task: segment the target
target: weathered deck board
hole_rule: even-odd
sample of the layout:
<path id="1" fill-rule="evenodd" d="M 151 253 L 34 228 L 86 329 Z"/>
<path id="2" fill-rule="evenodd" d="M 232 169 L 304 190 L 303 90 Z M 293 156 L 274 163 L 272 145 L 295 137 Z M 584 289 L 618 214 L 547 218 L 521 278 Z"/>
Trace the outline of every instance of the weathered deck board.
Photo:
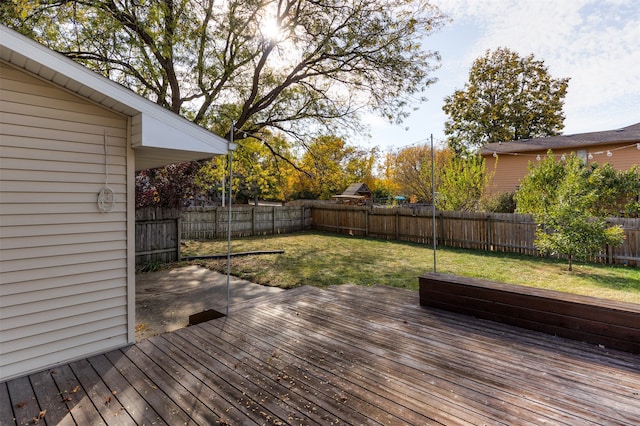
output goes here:
<path id="1" fill-rule="evenodd" d="M 498 394 L 499 389 L 492 389 L 482 385 L 474 385 L 474 376 L 478 376 L 475 370 L 461 365 L 455 366 L 449 361 L 444 366 L 450 370 L 455 367 L 460 370 L 447 377 L 424 377 L 428 372 L 423 366 L 439 364 L 440 355 L 426 361 L 419 359 L 413 359 L 414 354 L 403 351 L 396 351 L 396 347 L 411 346 L 404 338 L 386 339 L 381 330 L 372 335 L 362 336 L 360 327 L 343 322 L 339 323 L 340 332 L 333 332 L 335 324 L 328 324 L 332 317 L 327 306 L 318 309 L 319 316 L 311 320 L 310 324 L 306 324 L 308 318 L 302 319 L 303 314 L 296 312 L 296 319 L 300 321 L 299 327 L 305 329 L 316 329 L 323 319 L 327 330 L 310 337 L 306 343 L 310 346 L 326 337 L 332 342 L 345 342 L 357 341 L 363 343 L 358 349 L 350 343 L 345 343 L 338 348 L 348 356 L 354 356 L 356 361 L 348 366 L 349 371 L 361 375 L 364 369 L 369 369 L 369 365 L 361 365 L 358 359 L 373 360 L 373 375 L 378 376 L 373 385 L 378 387 L 387 383 L 401 383 L 400 391 L 406 395 L 410 401 L 419 401 L 424 398 L 436 396 L 441 390 L 435 386 L 429 393 L 421 392 L 425 379 L 431 381 L 438 379 L 447 381 L 446 390 L 437 407 L 437 411 L 446 411 L 450 392 L 464 396 L 465 406 L 452 404 L 449 414 L 461 416 L 465 421 L 480 420 L 484 410 L 490 411 L 488 419 L 508 416 L 501 405 L 494 407 L 487 406 L 483 401 L 490 397 L 503 401 L 513 396 L 507 393 Z M 524 410 L 520 413 L 521 419 L 530 421 L 540 421 L 539 414 L 544 411 L 545 406 L 539 406 L 534 418 L 526 418 Z M 265 318 L 261 323 L 275 323 L 277 318 Z M 561 412 L 550 413 L 549 417 L 557 419 Z M 514 418 L 504 418 L 505 422 L 512 423 Z M 465 414 L 467 406 L 474 412 Z M 315 309 L 306 306 L 305 311 Z M 419 380 L 415 380 L 416 375 L 422 376 Z M 390 371 L 383 375 L 382 371 Z M 425 407 L 415 407 L 419 410 Z M 376 348 L 373 352 L 370 348 Z"/>
<path id="2" fill-rule="evenodd" d="M 245 355 L 241 350 L 238 357 L 232 357 L 226 351 L 222 342 L 200 336 L 199 331 L 201 327 L 185 329 L 173 334 L 172 338 L 179 336 L 183 339 L 181 343 L 198 357 L 204 354 L 213 354 L 217 366 L 216 370 L 228 371 L 225 375 L 226 386 L 236 387 L 242 394 L 236 400 L 236 404 L 240 404 L 251 410 L 252 414 L 258 413 L 259 417 L 255 419 L 257 422 L 266 421 L 276 418 L 281 419 L 306 419 L 307 417 L 299 407 L 296 400 L 285 401 L 288 397 L 288 390 L 283 387 L 274 388 L 273 383 L 267 383 L 266 379 L 261 372 L 248 366 L 243 360 Z M 320 421 L 313 421 L 312 424 L 320 424 Z"/>
<path id="3" fill-rule="evenodd" d="M 66 398 L 58 389 L 52 376 L 56 374 L 56 370 L 47 370 L 31 375 L 30 379 L 36 400 L 42 405 L 47 407 L 44 417 L 47 419 L 47 423 L 56 424 L 62 423 L 67 414 L 68 410 L 65 403 L 59 403 Z"/>
<path id="4" fill-rule="evenodd" d="M 39 424 L 317 424 L 505 424 L 640 424 L 640 356 L 420 306 L 417 292 L 383 287 L 340 286 L 324 290 L 308 287 L 289 291 L 231 310 L 230 316 L 151 338 L 134 345 L 0 384 L 0 425 L 30 423 L 43 410 L 47 410 Z"/>
<path id="5" fill-rule="evenodd" d="M 6 382 L 4 383 L 0 383 L 0 419 L 9 419 L 13 418 L 13 411 L 9 394 Z"/>
<path id="6" fill-rule="evenodd" d="M 169 343 L 162 339 L 156 339 L 157 346 L 146 340 L 130 348 L 135 348 L 147 357 L 149 363 L 146 367 L 151 375 L 165 376 L 166 385 L 161 387 L 166 391 L 168 387 L 174 388 L 174 399 L 188 403 L 189 411 L 195 421 L 205 424 L 215 424 L 223 419 L 239 424 L 252 423 L 248 417 L 241 415 L 232 416 L 228 411 L 229 403 L 223 400 L 219 394 L 209 385 L 205 385 L 203 380 L 195 375 L 183 365 L 175 360 L 172 356 L 178 348 L 167 348 L 165 353 L 161 348 L 164 343 Z M 140 355 L 139 361 L 146 363 Z M 215 386 L 215 381 L 211 385 Z"/>
<path id="7" fill-rule="evenodd" d="M 568 383 L 566 375 L 559 378 L 553 376 L 553 370 L 575 367 L 576 358 L 571 358 L 571 364 L 557 365 L 554 359 L 547 361 L 548 354 L 541 358 L 528 353 L 527 360 L 541 365 L 550 364 L 549 368 L 531 372 L 529 366 L 513 365 L 509 362 L 505 363 L 499 353 L 503 346 L 499 344 L 481 351 L 480 342 L 476 342 L 473 369 L 469 369 L 464 363 L 457 364 L 454 368 L 467 369 L 463 374 L 467 378 L 478 376 L 477 369 L 480 365 L 482 372 L 489 372 L 492 376 L 505 378 L 504 383 L 500 384 L 500 390 L 518 385 L 511 391 L 520 393 L 521 400 L 525 389 L 517 382 L 520 377 L 528 376 L 533 379 L 528 386 L 533 393 L 529 398 L 530 404 L 536 401 L 544 405 L 544 401 L 539 400 L 538 395 L 544 395 L 544 398 L 562 398 L 561 404 L 574 404 L 573 411 L 587 402 L 587 407 L 595 407 L 593 411 L 587 410 L 582 412 L 583 417 L 594 420 L 609 416 L 616 419 L 622 415 L 633 401 L 621 392 L 615 393 L 610 397 L 592 393 L 592 377 L 595 365 L 591 362 L 585 364 L 579 375 L 573 375 Z M 465 350 L 456 350 L 455 341 L 452 342 L 442 354 L 433 356 L 428 359 L 420 359 L 420 355 L 416 353 L 409 354 L 420 361 L 414 368 L 419 369 L 419 365 L 437 365 L 442 356 L 458 355 L 454 358 L 464 360 Z M 358 318 L 365 322 L 369 321 L 382 325 L 385 331 L 406 309 L 386 318 L 389 324 L 385 324 L 385 318 L 375 314 L 371 315 L 369 309 L 363 309 Z M 381 341 L 368 346 L 379 347 L 417 335 L 413 333 L 396 329 L 393 335 L 386 338 L 394 340 Z M 315 312 L 317 321 L 324 317 L 331 318 L 326 312 L 327 310 L 342 311 L 349 308 L 348 303 L 331 307 L 325 307 Z M 640 386 L 637 375 L 635 380 L 627 384 L 623 389 Z M 434 339 L 437 344 L 445 340 L 445 336 Z M 610 390 L 616 390 L 616 383 L 609 383 Z M 314 308 L 308 307 L 304 312 L 313 314 Z M 360 298 L 352 297 L 352 303 L 359 303 Z M 359 328 L 356 324 L 353 337 L 357 336 Z M 423 345 L 432 345 L 432 341 L 423 341 Z M 640 422 L 640 418 L 636 414 L 632 420 Z M 489 377 L 477 381 L 485 384 Z M 534 410 L 539 414 L 543 410 L 539 407 Z M 522 347 L 521 353 L 525 353 L 526 347 Z M 432 336 L 439 330 L 432 330 Z M 453 364 L 449 362 L 448 367 L 452 368 Z M 499 398 L 504 400 L 508 396 L 503 396 Z M 618 382 L 626 378 L 617 378 Z M 557 411 L 552 417 L 557 418 Z M 491 324 L 483 320 L 483 324 Z M 454 336 L 458 341 L 460 336 Z M 335 329 L 329 325 L 330 330 Z M 340 332 L 344 335 L 344 329 Z"/>
<path id="8" fill-rule="evenodd" d="M 394 424 L 399 423 L 399 418 L 391 415 L 369 401 L 357 398 L 349 398 L 349 405 L 343 404 L 344 395 L 339 395 L 335 390 L 338 386 L 346 392 L 355 394 L 359 384 L 346 380 L 346 375 L 338 375 L 327 369 L 332 364 L 326 364 L 327 359 L 323 357 L 319 359 L 324 367 L 307 364 L 300 358 L 286 350 L 285 346 L 276 341 L 269 342 L 263 333 L 257 339 L 250 329 L 228 324 L 208 324 L 212 327 L 204 327 L 207 332 L 215 336 L 220 336 L 230 343 L 239 347 L 250 353 L 253 357 L 244 359 L 243 363 L 254 365 L 266 372 L 268 376 L 291 389 L 292 394 L 299 393 L 298 389 L 302 390 L 302 394 L 313 392 L 313 401 L 324 409 L 334 412 L 345 411 L 350 417 L 367 415 L 361 420 L 365 423 L 371 421 Z M 317 354 L 310 356 L 310 359 L 318 359 Z"/>
<path id="9" fill-rule="evenodd" d="M 70 412 L 71 416 L 76 423 L 97 424 L 122 425 L 131 424 L 135 415 L 135 410 L 126 409 L 121 405 L 120 401 L 126 402 L 126 395 L 122 395 L 118 398 L 111 398 L 113 391 L 105 383 L 100 375 L 94 369 L 86 358 L 61 367 L 57 368 L 56 380 L 61 379 L 61 370 L 63 370 L 62 383 L 58 385 L 67 392 L 72 394 L 71 399 L 67 404 L 71 406 Z"/>
<path id="10" fill-rule="evenodd" d="M 616 364 L 623 368 L 628 367 L 637 370 L 638 356 L 615 350 L 604 350 L 594 345 L 559 338 L 543 333 L 521 333 L 522 329 L 515 327 L 503 327 L 498 323 L 470 318 L 442 311 L 434 310 L 437 314 L 438 319 L 445 319 L 448 323 L 457 325 L 454 336 L 459 337 L 459 333 L 468 331 L 463 338 L 485 341 L 484 334 L 488 335 L 495 334 L 508 335 L 512 342 L 529 343 L 520 350 L 528 350 L 545 356 L 549 354 L 540 348 L 554 349 L 561 340 L 563 352 L 569 352 L 580 358 L 589 359 L 593 357 L 597 359 Z M 391 320 L 395 319 L 396 329 L 406 326 L 404 321 L 411 318 L 411 323 L 417 326 L 413 328 L 418 332 L 425 326 L 433 325 L 435 318 L 428 315 L 431 309 L 419 310 L 412 310 L 412 304 L 415 300 L 415 293 L 411 292 L 411 297 L 402 303 L 387 300 L 382 310 L 379 303 L 371 303 L 361 296 L 376 294 L 381 291 L 388 292 L 384 287 L 372 287 L 343 286 L 335 287 L 336 291 L 346 291 L 350 297 L 340 299 L 344 302 L 356 300 L 361 307 L 366 308 L 366 313 L 362 314 L 361 318 L 365 318 L 368 313 L 391 316 Z M 452 329 L 448 327 L 435 327 L 434 331 L 451 334 Z M 622 372 L 615 380 L 626 379 L 626 375 Z M 618 355 L 611 358 L 610 353 Z M 500 350 L 501 346 L 492 350 Z M 607 369 L 608 365 L 603 364 Z"/>
<path id="11" fill-rule="evenodd" d="M 253 424 L 260 423 L 260 417 L 256 412 L 259 407 L 257 403 L 251 404 L 238 405 L 237 401 L 242 400 L 244 396 L 242 392 L 224 380 L 224 373 L 218 375 L 214 370 L 217 366 L 215 360 L 208 361 L 204 358 L 199 361 L 194 358 L 188 353 L 189 345 L 182 343 L 180 339 L 176 339 L 177 345 L 172 343 L 173 335 L 169 333 L 153 339 L 152 347 L 143 348 L 146 353 L 155 352 L 155 356 L 161 359 L 165 357 L 173 361 L 162 366 L 166 368 L 173 368 L 177 373 L 184 372 L 188 379 L 180 381 L 187 384 L 190 392 L 199 395 L 208 400 L 208 407 L 219 415 L 220 422 L 226 422 L 230 424 Z M 149 339 L 146 343 L 152 343 Z"/>
<path id="12" fill-rule="evenodd" d="M 85 386 L 88 392 L 94 393 L 97 386 L 90 387 L 81 385 L 79 379 L 85 377 L 80 370 L 72 369 L 71 365 L 63 365 L 49 371 L 57 386 L 60 391 L 60 395 L 65 404 L 70 415 L 66 415 L 60 422 L 60 424 L 104 424 L 95 421 L 102 418 L 90 396 L 85 391 Z M 120 414 L 116 417 L 111 418 L 115 420 L 121 420 L 120 424 L 111 420 L 108 424 L 116 424 L 121 425 L 132 421 L 125 411 L 118 407 L 117 399 L 111 407 L 104 406 L 103 416 L 109 417 L 106 411 L 113 410 L 114 414 Z M 93 379 L 103 386 L 102 394 L 110 394 L 92 369 Z M 77 365 L 86 363 L 86 359 L 73 364 Z"/>
<path id="13" fill-rule="evenodd" d="M 121 404 L 124 409 L 132 418 L 138 424 L 168 424 L 147 402 L 136 390 L 136 389 L 129 381 L 129 376 L 135 372 L 133 368 L 129 369 L 121 369 L 114 367 L 104 355 L 101 355 L 92 357 L 87 360 L 90 365 L 96 372 L 107 387 L 107 392 L 97 394 L 94 403 L 98 406 L 107 406 L 109 409 L 115 403 Z"/>
<path id="14" fill-rule="evenodd" d="M 408 384 L 393 380 L 378 368 L 370 369 L 358 369 L 358 359 L 366 359 L 367 354 L 363 354 L 336 341 L 328 341 L 321 334 L 308 337 L 288 334 L 285 329 L 274 326 L 255 327 L 255 331 L 234 322 L 238 336 L 246 335 L 253 355 L 257 352 L 252 347 L 260 342 L 270 345 L 270 350 L 265 350 L 263 356 L 271 358 L 270 362 L 280 375 L 296 382 L 304 383 L 312 373 L 329 385 L 324 388 L 325 398 L 333 399 L 350 406 L 356 401 L 363 400 L 376 405 L 405 424 L 427 424 L 437 422 L 452 424 L 460 423 L 460 416 L 465 413 L 455 413 L 456 409 L 441 412 L 448 402 L 446 398 L 435 403 L 427 399 L 421 402 L 408 394 Z M 308 367 L 309 360 L 322 365 L 320 369 Z M 274 318 L 264 317 L 266 321 L 274 322 Z M 425 415 L 427 408 L 432 410 L 430 415 Z M 226 327 L 225 332 L 230 332 L 231 325 Z M 398 420 L 386 423 L 397 424 Z M 474 414 L 472 418 L 479 417 Z"/>

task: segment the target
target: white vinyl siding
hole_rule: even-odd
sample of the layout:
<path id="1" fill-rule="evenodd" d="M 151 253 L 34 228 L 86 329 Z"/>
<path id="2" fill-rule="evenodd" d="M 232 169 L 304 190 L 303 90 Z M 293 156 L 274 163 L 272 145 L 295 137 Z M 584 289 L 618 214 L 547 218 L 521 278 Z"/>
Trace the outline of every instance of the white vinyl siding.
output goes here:
<path id="1" fill-rule="evenodd" d="M 127 160 L 128 118 L 0 62 L 0 381 L 63 362 L 126 345 L 131 325 L 128 321 L 128 302 L 130 298 L 127 238 L 129 234 L 127 203 L 130 199 L 127 174 L 131 167 Z M 116 205 L 111 213 L 100 213 L 96 198 L 106 182 L 104 143 L 106 133 L 108 185 L 116 194 Z"/>

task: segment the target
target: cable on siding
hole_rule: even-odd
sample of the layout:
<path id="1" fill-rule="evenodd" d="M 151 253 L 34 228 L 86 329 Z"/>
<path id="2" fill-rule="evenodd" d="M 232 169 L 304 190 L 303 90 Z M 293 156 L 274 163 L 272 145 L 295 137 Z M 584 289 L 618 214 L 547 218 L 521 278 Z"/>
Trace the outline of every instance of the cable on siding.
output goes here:
<path id="1" fill-rule="evenodd" d="M 113 191 L 109 186 L 108 156 L 107 135 L 107 131 L 104 127 L 103 139 L 104 157 L 105 181 L 105 185 L 100 191 L 98 195 L 98 206 L 99 210 L 103 213 L 108 213 L 112 211 L 115 205 L 115 195 Z"/>

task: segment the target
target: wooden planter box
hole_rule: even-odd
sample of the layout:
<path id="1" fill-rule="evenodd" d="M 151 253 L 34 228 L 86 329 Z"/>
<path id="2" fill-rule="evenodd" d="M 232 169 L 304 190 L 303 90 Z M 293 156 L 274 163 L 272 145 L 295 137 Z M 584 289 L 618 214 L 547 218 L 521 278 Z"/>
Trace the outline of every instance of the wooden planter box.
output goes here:
<path id="1" fill-rule="evenodd" d="M 634 353 L 640 353 L 640 305 L 569 294 L 555 291 L 494 282 L 485 280 L 434 273 L 429 273 L 419 276 L 420 305 L 437 308 L 525 328 Z"/>

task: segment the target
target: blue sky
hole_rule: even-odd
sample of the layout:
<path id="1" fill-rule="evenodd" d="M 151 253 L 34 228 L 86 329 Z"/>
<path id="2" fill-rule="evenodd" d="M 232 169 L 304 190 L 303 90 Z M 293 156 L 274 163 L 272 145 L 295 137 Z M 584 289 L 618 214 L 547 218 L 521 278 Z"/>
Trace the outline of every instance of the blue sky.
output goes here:
<path id="1" fill-rule="evenodd" d="M 427 90 L 428 101 L 400 126 L 391 125 L 375 117 L 366 117 L 372 138 L 358 138 L 350 143 L 364 147 L 378 146 L 384 150 L 390 150 L 426 141 L 432 133 L 436 142 L 444 140 L 443 128 L 447 116 L 442 112 L 443 98 L 464 87 L 473 60 L 498 47 L 507 47 L 518 52 L 522 56 L 533 54 L 536 59 L 543 60 L 553 78 L 570 77 L 569 86 L 564 108 L 565 118 L 564 134 L 570 134 L 613 129 L 640 122 L 640 0 L 431 0 L 454 21 L 424 41 L 427 49 L 440 51 L 442 58 L 442 65 L 433 75 L 440 80 Z"/>

